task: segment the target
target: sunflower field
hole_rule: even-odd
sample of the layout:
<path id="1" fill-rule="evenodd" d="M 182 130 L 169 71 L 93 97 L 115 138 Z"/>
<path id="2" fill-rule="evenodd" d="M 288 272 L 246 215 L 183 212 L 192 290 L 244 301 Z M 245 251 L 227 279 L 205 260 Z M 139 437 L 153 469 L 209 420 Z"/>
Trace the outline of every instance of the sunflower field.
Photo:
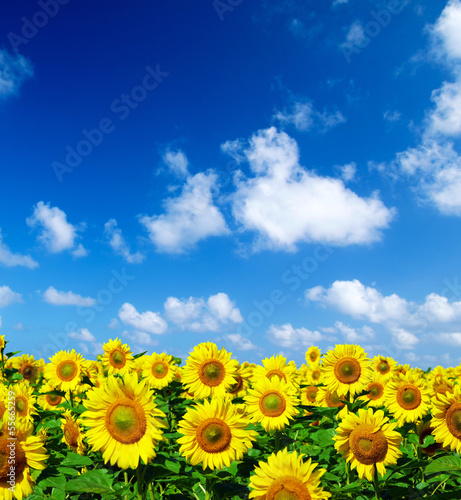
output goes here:
<path id="1" fill-rule="evenodd" d="M 73 350 L 58 352 L 46 362 L 21 353 L 8 352 L 5 338 L 0 335 L 1 367 L 0 500 L 79 499 L 167 499 L 171 500 L 246 499 L 268 500 L 377 499 L 461 499 L 461 366 L 422 371 L 380 355 L 371 359 L 359 345 L 338 345 L 323 355 L 314 345 L 306 353 L 306 363 L 299 367 L 280 355 L 264 359 L 260 365 L 241 363 L 211 341 L 197 345 L 184 362 L 166 353 L 135 354 L 118 339 L 108 341 L 96 361 L 86 360 Z"/>

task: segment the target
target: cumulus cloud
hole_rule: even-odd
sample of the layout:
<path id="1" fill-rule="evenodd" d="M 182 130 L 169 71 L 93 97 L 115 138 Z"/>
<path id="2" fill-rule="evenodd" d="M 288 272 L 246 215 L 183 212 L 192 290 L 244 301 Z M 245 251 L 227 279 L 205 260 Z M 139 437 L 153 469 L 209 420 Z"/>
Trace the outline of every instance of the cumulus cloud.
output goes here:
<path id="1" fill-rule="evenodd" d="M 305 328 L 295 328 L 289 323 L 282 325 L 271 325 L 267 332 L 267 337 L 271 343 L 284 348 L 293 349 L 298 349 L 301 347 L 308 347 L 317 343 L 323 340 L 322 334 L 318 331 L 312 331 Z"/>
<path id="2" fill-rule="evenodd" d="M 346 325 L 342 322 L 338 320 L 335 324 L 335 329 L 342 334 L 345 339 L 346 343 L 353 343 L 358 344 L 372 340 L 375 338 L 374 332 L 371 328 L 366 325 L 358 329 Z"/>
<path id="3" fill-rule="evenodd" d="M 37 268 L 40 265 L 33 258 L 28 255 L 23 255 L 19 253 L 13 253 L 5 243 L 0 228 L 0 264 L 9 267 L 22 266 L 31 269 Z"/>
<path id="4" fill-rule="evenodd" d="M 43 297 L 46 302 L 53 305 L 62 306 L 72 305 L 73 306 L 90 307 L 96 304 L 96 300 L 92 298 L 88 297 L 84 297 L 78 294 L 76 294 L 70 291 L 68 292 L 59 291 L 51 286 L 43 293 Z"/>
<path id="5" fill-rule="evenodd" d="M 152 347 L 158 345 L 159 343 L 158 341 L 153 339 L 148 333 L 141 331 L 133 331 L 135 332 L 124 331 L 122 335 L 129 339 L 130 343 L 135 344 L 135 350 L 142 351 L 146 349 L 142 349 L 148 346 Z"/>
<path id="6" fill-rule="evenodd" d="M 41 200 L 34 208 L 33 215 L 26 220 L 27 224 L 32 228 L 38 228 L 39 232 L 38 239 L 50 253 L 60 253 L 67 250 L 71 252 L 74 257 L 82 257 L 87 255 L 87 251 L 78 241 L 79 237 L 78 232 L 84 228 L 83 224 L 77 225 L 73 225 L 67 221 L 67 217 L 65 213 L 57 207 L 51 207 L 49 203 L 45 203 Z"/>
<path id="7" fill-rule="evenodd" d="M 144 261 L 145 256 L 139 252 L 132 253 L 130 248 L 123 236 L 122 231 L 117 226 L 117 221 L 114 219 L 110 219 L 104 226 L 104 234 L 109 244 L 116 254 L 122 256 L 127 262 L 132 264 L 139 263 Z"/>
<path id="8" fill-rule="evenodd" d="M 228 341 L 232 344 L 233 348 L 240 351 L 248 351 L 257 349 L 257 346 L 248 339 L 237 333 L 232 334 L 224 335 L 224 339 Z"/>
<path id="9" fill-rule="evenodd" d="M 461 0 L 450 0 L 447 4 L 436 22 L 430 29 L 433 39 L 433 50 L 438 57 L 442 59 L 446 59 L 450 62 L 455 61 L 461 61 L 461 33 L 460 29 L 461 23 Z"/>
<path id="10" fill-rule="evenodd" d="M 172 173 L 178 177 L 183 178 L 187 177 L 189 175 L 188 168 L 189 163 L 187 158 L 185 154 L 182 150 L 178 150 L 174 151 L 168 149 L 163 153 L 162 159 L 164 163 Z"/>
<path id="11" fill-rule="evenodd" d="M 160 314 L 155 312 L 149 311 L 139 313 L 133 305 L 129 303 L 124 303 L 120 309 L 118 315 L 123 324 L 133 327 L 135 330 L 155 334 L 164 334 L 167 330 L 167 324 Z"/>
<path id="12" fill-rule="evenodd" d="M 300 131 L 307 131 L 313 129 L 318 130 L 323 133 L 346 121 L 344 117 L 339 111 L 331 112 L 325 110 L 321 112 L 315 109 L 311 102 L 302 102 L 298 101 L 293 103 L 291 107 L 282 111 L 276 111 L 272 118 L 283 126 L 291 125 Z"/>
<path id="13" fill-rule="evenodd" d="M 164 305 L 166 317 L 170 321 L 183 330 L 199 332 L 217 332 L 222 330 L 225 326 L 241 323 L 243 319 L 238 308 L 235 307 L 235 303 L 229 298 L 227 294 L 221 292 L 215 295 L 211 295 L 206 301 L 204 298 L 190 297 L 187 299 L 181 299 L 174 297 L 168 297 Z"/>
<path id="14" fill-rule="evenodd" d="M 178 254 L 183 253 L 195 247 L 198 242 L 211 236 L 221 236 L 229 233 L 224 217 L 213 202 L 213 192 L 217 190 L 217 175 L 211 171 L 188 177 L 179 196 L 167 199 L 164 203 L 165 210 L 162 215 L 141 216 L 140 221 L 145 227 L 152 242 L 156 247 L 158 252 Z"/>
<path id="15" fill-rule="evenodd" d="M 355 162 L 351 162 L 351 163 L 340 166 L 339 169 L 341 174 L 341 178 L 342 178 L 344 182 L 349 182 L 353 180 L 354 180 L 356 174 L 357 168 L 357 166 Z"/>
<path id="16" fill-rule="evenodd" d="M 257 236 L 254 246 L 255 251 L 265 248 L 277 250 L 295 251 L 299 242 L 319 242 L 342 246 L 353 244 L 366 244 L 380 239 L 382 230 L 388 227 L 395 213 L 394 209 L 387 209 L 374 192 L 369 198 L 362 198 L 346 187 L 340 179 L 320 176 L 300 166 L 298 146 L 294 139 L 273 127 L 266 130 L 262 130 L 252 136 L 245 150 L 243 141 L 225 143 L 222 149 L 236 157 L 245 157 L 254 176 L 246 179 L 241 172 L 236 176 L 237 190 L 232 196 L 232 207 L 234 216 L 244 229 L 255 232 Z"/>
<path id="17" fill-rule="evenodd" d="M 86 328 L 82 328 L 78 331 L 73 331 L 69 333 L 68 332 L 68 337 L 75 340 L 78 340 L 86 342 L 93 342 L 97 341 L 93 334 Z"/>
<path id="18" fill-rule="evenodd" d="M 33 70 L 31 62 L 26 58 L 20 54 L 12 55 L 5 50 L 0 48 L 0 98 L 5 98 L 17 94 L 24 81 L 33 76 Z"/>
<path id="19" fill-rule="evenodd" d="M 0 307 L 5 307 L 13 303 L 18 302 L 22 302 L 22 298 L 21 294 L 12 291 L 10 287 L 3 285 L 5 286 L 0 286 Z"/>

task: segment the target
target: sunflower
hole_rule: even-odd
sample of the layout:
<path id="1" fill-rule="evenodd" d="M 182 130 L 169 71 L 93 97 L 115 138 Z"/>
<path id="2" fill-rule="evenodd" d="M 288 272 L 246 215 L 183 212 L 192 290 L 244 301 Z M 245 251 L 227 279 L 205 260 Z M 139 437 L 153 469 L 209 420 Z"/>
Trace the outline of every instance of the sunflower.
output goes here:
<path id="1" fill-rule="evenodd" d="M 320 387 L 316 395 L 315 405 L 319 407 L 338 408 L 340 410 L 336 416 L 338 418 L 342 418 L 348 414 L 348 410 L 346 405 L 344 401 L 347 398 L 343 395 L 338 395 L 336 391 L 331 391 L 326 387 Z"/>
<path id="2" fill-rule="evenodd" d="M 379 374 L 379 372 L 375 371 L 371 380 L 366 387 L 365 390 L 368 393 L 359 397 L 358 400 L 366 401 L 368 407 L 379 407 L 383 405 L 384 399 L 384 393 L 386 385 L 387 378 L 386 378 Z"/>
<path id="3" fill-rule="evenodd" d="M 315 346 L 312 346 L 306 351 L 305 356 L 306 362 L 310 365 L 317 365 L 321 362 L 320 361 L 321 352 L 319 348 Z"/>
<path id="4" fill-rule="evenodd" d="M 298 412 L 296 407 L 299 403 L 295 390 L 292 385 L 277 377 L 271 379 L 265 378 L 260 379 L 248 393 L 244 399 L 247 406 L 247 412 L 254 422 L 260 422 L 264 429 L 267 431 L 275 430 L 284 428 L 289 422 Z"/>
<path id="5" fill-rule="evenodd" d="M 147 381 L 151 388 L 161 389 L 169 385 L 175 379 L 175 366 L 173 363 L 173 356 L 162 353 L 161 354 L 153 353 L 152 355 L 144 357 L 143 369 L 142 370 L 142 375 Z"/>
<path id="6" fill-rule="evenodd" d="M 61 420 L 61 428 L 63 432 L 63 436 L 62 441 L 64 443 L 76 453 L 84 455 L 85 451 L 85 447 L 83 441 L 84 437 L 83 430 L 80 424 L 79 420 L 72 416 L 71 412 L 67 409 L 63 414 Z"/>
<path id="7" fill-rule="evenodd" d="M 4 335 L 0 335 L 0 352 L 4 350 L 6 344 L 5 337 Z"/>
<path id="8" fill-rule="evenodd" d="M 65 401 L 62 395 L 56 394 L 44 394 L 50 392 L 57 392 L 57 389 L 48 383 L 46 383 L 41 386 L 40 391 L 41 395 L 38 396 L 38 405 L 42 408 L 46 410 L 54 410 L 63 411 L 63 408 L 56 408 L 59 404 Z"/>
<path id="9" fill-rule="evenodd" d="M 237 376 L 235 384 L 229 388 L 228 393 L 234 397 L 244 397 L 247 393 L 247 391 L 250 385 L 250 378 L 252 377 L 253 369 L 249 362 L 245 362 L 238 366 L 237 372 Z"/>
<path id="10" fill-rule="evenodd" d="M 229 353 L 223 348 L 219 351 L 215 343 L 207 342 L 206 343 L 198 344 L 190 354 L 182 370 L 181 381 L 187 392 L 193 393 L 196 400 L 204 399 L 210 396 L 215 397 L 224 397 L 225 393 L 236 383 L 238 362 L 239 361 L 231 359 L 231 353 Z"/>
<path id="11" fill-rule="evenodd" d="M 88 392 L 88 399 L 84 401 L 84 406 L 88 409 L 81 415 L 84 419 L 84 424 L 90 428 L 86 433 L 89 445 L 96 451 L 102 451 L 104 461 L 116 464 L 123 469 L 138 467 L 140 458 L 146 463 L 156 456 L 155 447 L 158 441 L 163 439 L 160 429 L 166 425 L 159 419 L 165 417 L 164 413 L 157 409 L 147 385 L 144 381 L 138 382 L 136 373 L 125 374 L 123 381 L 120 377 L 111 376 L 107 379 L 107 383 Z"/>
<path id="12" fill-rule="evenodd" d="M 341 394 L 346 394 L 349 392 L 352 397 L 356 394 L 361 392 L 367 386 L 372 374 L 371 363 L 362 347 L 355 345 L 336 345 L 334 350 L 328 351 L 322 362 L 323 381 L 328 387 L 331 392 L 335 391 Z"/>
<path id="13" fill-rule="evenodd" d="M 308 384 L 317 385 L 321 384 L 322 382 L 322 374 L 321 365 L 310 365 L 306 371 L 305 376 L 305 380 Z"/>
<path id="14" fill-rule="evenodd" d="M 432 433 L 436 441 L 443 444 L 444 448 L 450 446 L 451 450 L 456 450 L 459 454 L 461 451 L 461 386 L 456 385 L 453 393 L 438 394 L 433 400 L 432 413 L 432 419 L 431 424 L 434 429 Z"/>
<path id="15" fill-rule="evenodd" d="M 33 492 L 34 481 L 30 472 L 30 468 L 37 470 L 45 469 L 45 461 L 48 456 L 41 440 L 35 436 L 31 436 L 33 429 L 33 425 L 25 419 L 17 419 L 14 432 L 6 428 L 6 423 L 0 423 L 0 468 L 0 498 L 3 500 L 12 500 L 13 498 L 21 500 L 29 495 Z M 14 472 L 11 477 L 9 458 L 14 449 L 15 457 Z M 10 489 L 13 485 L 14 492 Z M 10 440 L 13 436 L 15 440 Z"/>
<path id="16" fill-rule="evenodd" d="M 104 353 L 101 361 L 104 367 L 107 371 L 109 375 L 117 373 L 120 374 L 124 374 L 130 372 L 132 368 L 133 360 L 132 352 L 127 344 L 122 344 L 122 341 L 117 338 L 114 340 L 111 339 L 103 345 Z"/>
<path id="17" fill-rule="evenodd" d="M 181 446 L 179 451 L 184 456 L 194 465 L 201 463 L 204 471 L 208 466 L 212 470 L 216 468 L 221 469 L 225 466 L 229 467 L 233 460 L 241 460 L 248 449 L 252 447 L 252 441 L 256 439 L 256 432 L 246 429 L 250 422 L 247 418 L 241 415 L 236 407 L 227 399 L 212 398 L 211 402 L 207 401 L 194 407 L 189 408 L 183 419 L 178 423 L 178 432 L 184 436 L 177 440 Z"/>
<path id="18" fill-rule="evenodd" d="M 10 387 L 10 391 L 14 392 L 15 402 L 15 410 L 17 418 L 24 418 L 29 420 L 33 420 L 33 415 L 37 413 L 35 406 L 36 398 L 33 394 L 34 390 L 28 383 L 24 382 L 20 382 Z"/>
<path id="19" fill-rule="evenodd" d="M 14 357 L 9 359 L 6 365 L 9 369 L 10 368 L 17 370 L 22 376 L 24 381 L 31 383 L 35 383 L 38 379 L 40 375 L 40 363 L 34 360 L 34 357 L 24 354 L 25 355 Z"/>
<path id="20" fill-rule="evenodd" d="M 265 358 L 262 362 L 263 366 L 256 366 L 253 371 L 253 378 L 258 381 L 262 378 L 266 378 L 271 379 L 276 378 L 284 381 L 297 388 L 298 384 L 296 378 L 297 370 L 296 366 L 293 362 L 287 363 L 287 358 L 281 355 L 274 356 L 270 358 Z"/>
<path id="21" fill-rule="evenodd" d="M 83 359 L 81 355 L 76 353 L 74 349 L 71 351 L 60 351 L 53 356 L 45 367 L 45 377 L 50 384 L 59 389 L 64 391 L 73 390 L 77 387 L 81 380 L 83 365 Z"/>
<path id="22" fill-rule="evenodd" d="M 400 427 L 406 422 L 415 422 L 420 418 L 424 417 L 428 412 L 430 407 L 430 396 L 424 380 L 417 374 L 412 371 L 407 371 L 405 375 L 400 374 L 389 381 L 388 380 L 384 395 L 384 404 L 397 420 Z"/>
<path id="23" fill-rule="evenodd" d="M 386 380 L 392 377 L 396 368 L 397 364 L 391 357 L 375 356 L 372 361 L 372 368 L 377 374 L 382 376 Z"/>
<path id="24" fill-rule="evenodd" d="M 401 454 L 399 447 L 403 437 L 395 430 L 396 423 L 389 423 L 382 410 L 373 411 L 370 407 L 368 410 L 358 409 L 358 415 L 351 413 L 344 418 L 336 430 L 335 441 L 335 448 L 339 453 L 343 453 L 346 461 L 351 463 L 351 470 L 356 468 L 360 478 L 366 477 L 369 481 L 373 481 L 373 476 L 375 471 L 383 477 L 386 473 L 385 466 L 396 463 L 398 458 Z"/>
<path id="25" fill-rule="evenodd" d="M 314 471 L 318 464 L 312 463 L 310 458 L 304 463 L 302 456 L 296 452 L 290 453 L 285 449 L 276 454 L 274 453 L 268 457 L 267 462 L 260 462 L 255 469 L 255 473 L 250 479 L 249 487 L 251 491 L 249 495 L 249 499 L 264 500 L 276 500 L 280 499 L 295 500 L 323 500 L 331 497 L 330 493 L 323 490 L 320 484 L 320 478 L 327 471 L 321 468 Z"/>
<path id="26" fill-rule="evenodd" d="M 300 390 L 301 404 L 307 406 L 312 406 L 316 404 L 316 397 L 319 390 L 319 387 L 311 385 L 303 387 Z"/>

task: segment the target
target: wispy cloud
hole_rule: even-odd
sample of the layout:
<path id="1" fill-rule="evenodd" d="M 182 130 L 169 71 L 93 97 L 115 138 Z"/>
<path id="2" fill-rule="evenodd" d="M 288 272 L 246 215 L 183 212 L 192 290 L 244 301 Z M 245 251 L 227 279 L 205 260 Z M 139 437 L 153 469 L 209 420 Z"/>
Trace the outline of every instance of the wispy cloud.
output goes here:
<path id="1" fill-rule="evenodd" d="M 51 286 L 43 293 L 43 297 L 46 303 L 58 306 L 68 306 L 70 305 L 75 306 L 90 307 L 96 304 L 97 301 L 95 299 L 88 297 L 84 297 L 78 294 L 76 294 L 70 291 L 68 292 L 59 291 Z"/>
<path id="2" fill-rule="evenodd" d="M 5 243 L 0 228 L 0 264 L 9 267 L 22 266 L 31 269 L 36 269 L 39 265 L 31 256 L 27 255 L 23 255 L 19 253 L 13 253 Z"/>
<path id="3" fill-rule="evenodd" d="M 17 94 L 24 81 L 33 76 L 33 70 L 31 62 L 26 58 L 20 54 L 12 55 L 5 50 L 0 48 L 0 98 L 5 98 Z"/>
<path id="4" fill-rule="evenodd" d="M 137 263 L 141 263 L 145 260 L 145 256 L 139 252 L 131 253 L 131 250 L 124 237 L 121 230 L 117 226 L 117 221 L 114 219 L 110 219 L 104 226 L 104 234 L 109 244 L 116 254 L 121 256 L 129 263 L 133 264 Z"/>
<path id="5" fill-rule="evenodd" d="M 18 302 L 22 302 L 22 295 L 16 292 L 13 292 L 10 287 L 3 285 L 5 286 L 0 286 L 0 307 L 5 307 L 10 305 L 13 303 Z"/>

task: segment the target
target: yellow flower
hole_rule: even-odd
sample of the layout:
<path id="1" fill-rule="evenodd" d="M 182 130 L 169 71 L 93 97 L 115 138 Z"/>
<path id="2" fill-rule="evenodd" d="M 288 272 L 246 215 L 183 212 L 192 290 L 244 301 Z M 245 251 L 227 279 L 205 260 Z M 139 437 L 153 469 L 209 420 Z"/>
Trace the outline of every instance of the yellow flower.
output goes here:
<path id="1" fill-rule="evenodd" d="M 361 392 L 367 385 L 372 375 L 371 363 L 362 347 L 355 345 L 336 345 L 334 350 L 329 351 L 322 361 L 323 382 L 331 392 L 335 391 L 340 394 L 346 394 L 349 392 L 351 396 Z"/>
<path id="2" fill-rule="evenodd" d="M 0 335 L 0 351 L 4 349 L 6 344 L 5 337 L 4 335 Z"/>
<path id="3" fill-rule="evenodd" d="M 461 452 L 461 386 L 456 385 L 453 393 L 438 394 L 436 398 L 433 399 L 432 418 L 431 424 L 434 429 L 432 433 L 436 441 L 443 444 L 444 447 L 449 447 L 459 453 Z"/>
<path id="4" fill-rule="evenodd" d="M 157 409 L 147 385 L 144 381 L 138 382 L 136 373 L 125 374 L 123 381 L 120 377 L 111 376 L 107 379 L 107 383 L 99 388 L 94 388 L 88 392 L 88 399 L 84 401 L 84 405 L 88 410 L 82 414 L 84 425 L 90 428 L 87 432 L 88 443 L 96 451 L 102 451 L 104 461 L 112 465 L 116 464 L 123 469 L 130 468 L 134 469 L 138 466 L 140 458 L 146 463 L 156 456 L 155 447 L 158 441 L 163 439 L 160 429 L 166 425 L 159 419 L 165 417 L 164 413 Z"/>
<path id="5" fill-rule="evenodd" d="M 15 427 L 14 436 L 16 440 L 12 441 L 7 438 L 11 437 L 9 429 L 5 429 L 5 423 L 1 424 L 2 430 L 0 433 L 0 498 L 3 500 L 11 500 L 14 498 L 18 500 L 25 498 L 31 494 L 33 490 L 34 482 L 30 472 L 31 468 L 41 470 L 45 468 L 45 461 L 48 457 L 46 451 L 40 438 L 31 435 L 33 430 L 33 425 L 25 419 L 17 419 Z M 11 443 L 14 442 L 15 463 L 14 466 L 14 492 L 10 490 L 9 477 L 10 468 L 9 459 L 11 455 Z"/>
<path id="6" fill-rule="evenodd" d="M 310 365 L 317 365 L 321 362 L 320 361 L 321 352 L 319 348 L 315 346 L 312 346 L 306 351 L 305 356 L 306 362 Z"/>
<path id="7" fill-rule="evenodd" d="M 265 378 L 260 379 L 248 393 L 244 399 L 247 406 L 247 414 L 251 417 L 254 422 L 260 422 L 264 429 L 267 431 L 275 430 L 284 428 L 289 422 L 299 411 L 296 407 L 299 403 L 295 390 L 292 385 L 277 377 L 271 379 Z"/>
<path id="8" fill-rule="evenodd" d="M 60 351 L 53 356 L 45 367 L 45 377 L 52 386 L 64 391 L 73 390 L 77 387 L 81 380 L 83 359 L 81 355 L 76 353 L 74 349 L 71 351 Z"/>
<path id="9" fill-rule="evenodd" d="M 292 363 L 287 363 L 287 359 L 281 355 L 277 355 L 270 358 L 265 358 L 262 362 L 263 366 L 256 366 L 253 371 L 253 378 L 257 381 L 264 377 L 270 379 L 277 378 L 286 382 L 295 387 L 299 386 L 296 379 L 297 371 L 296 365 Z"/>
<path id="10" fill-rule="evenodd" d="M 321 468 L 314 471 L 318 464 L 312 463 L 310 458 L 304 463 L 302 456 L 296 452 L 290 453 L 285 449 L 276 454 L 274 453 L 268 457 L 267 462 L 259 462 L 258 467 L 255 468 L 255 473 L 250 479 L 249 487 L 251 491 L 249 497 L 250 499 L 261 500 L 322 500 L 330 498 L 331 494 L 323 490 L 320 484 L 320 478 L 327 471 Z"/>
<path id="11" fill-rule="evenodd" d="M 391 357 L 375 356 L 372 361 L 372 365 L 374 372 L 382 376 L 386 380 L 392 377 L 395 371 L 397 364 Z"/>
<path id="12" fill-rule="evenodd" d="M 384 393 L 386 385 L 387 378 L 380 375 L 378 371 L 375 371 L 371 380 L 366 387 L 365 390 L 368 393 L 359 397 L 358 400 L 362 400 L 367 402 L 367 406 L 372 407 L 381 407 L 384 403 Z"/>
<path id="13" fill-rule="evenodd" d="M 319 390 L 319 387 L 311 385 L 310 385 L 300 389 L 301 403 L 303 405 L 307 406 L 311 406 L 316 405 L 316 397 Z"/>
<path id="14" fill-rule="evenodd" d="M 252 445 L 251 441 L 256 438 L 256 433 L 245 428 L 250 424 L 249 420 L 239 413 L 237 408 L 227 399 L 213 398 L 211 402 L 207 401 L 194 407 L 189 408 L 183 419 L 178 423 L 178 432 L 184 435 L 177 440 L 180 445 L 180 453 L 188 459 L 193 466 L 201 463 L 204 471 L 207 467 L 214 469 L 221 469 L 225 466 L 229 467 L 233 460 L 241 460 L 243 456 Z"/>
<path id="15" fill-rule="evenodd" d="M 173 357 L 164 353 L 159 354 L 153 353 L 152 355 L 143 357 L 144 362 L 143 363 L 142 375 L 147 381 L 151 388 L 160 389 L 168 386 L 175 378 L 176 368 L 173 362 Z"/>
<path id="16" fill-rule="evenodd" d="M 33 394 L 34 389 L 28 383 L 24 382 L 20 382 L 10 387 L 10 391 L 14 392 L 15 396 L 15 407 L 16 417 L 20 418 L 24 418 L 28 420 L 33 420 L 33 415 L 37 413 L 35 406 L 36 398 Z"/>
<path id="17" fill-rule="evenodd" d="M 348 414 L 348 410 L 346 405 L 343 401 L 347 398 L 343 395 L 338 395 L 336 391 L 331 391 L 326 387 L 320 387 L 316 395 L 315 405 L 319 407 L 337 408 L 340 409 L 335 418 L 342 418 Z"/>
<path id="18" fill-rule="evenodd" d="M 252 378 L 253 370 L 252 366 L 247 362 L 245 362 L 238 366 L 237 372 L 237 376 L 235 384 L 229 388 L 228 393 L 234 397 L 244 397 L 247 393 L 247 391 L 250 385 L 250 379 Z"/>
<path id="19" fill-rule="evenodd" d="M 400 374 L 389 381 L 387 383 L 384 395 L 384 404 L 397 420 L 400 427 L 406 422 L 415 422 L 420 418 L 424 417 L 428 412 L 430 407 L 430 397 L 424 380 L 417 374 L 411 371 L 407 371 L 405 375 Z"/>
<path id="20" fill-rule="evenodd" d="M 103 345 L 104 355 L 102 358 L 102 363 L 109 375 L 117 373 L 118 374 L 124 374 L 131 371 L 133 363 L 133 358 L 131 350 L 127 344 L 122 344 L 122 341 L 117 338 L 114 340 L 111 339 Z"/>
<path id="21" fill-rule="evenodd" d="M 83 441 L 84 437 L 83 430 L 78 419 L 74 418 L 69 410 L 66 410 L 63 414 L 61 420 L 61 427 L 63 434 L 62 442 L 66 444 L 77 454 L 84 455 L 85 451 L 85 447 Z"/>
<path id="22" fill-rule="evenodd" d="M 38 379 L 40 375 L 40 363 L 34 360 L 34 357 L 26 354 L 19 356 L 8 359 L 7 366 L 17 370 L 23 377 L 23 380 L 28 383 L 35 383 Z"/>
<path id="23" fill-rule="evenodd" d="M 65 411 L 61 408 L 56 408 L 59 404 L 65 401 L 63 397 L 57 394 L 42 394 L 49 392 L 56 391 L 58 390 L 48 383 L 46 383 L 41 386 L 40 391 L 41 395 L 37 397 L 39 406 L 46 410 L 52 410 Z"/>
<path id="24" fill-rule="evenodd" d="M 389 423 L 382 410 L 378 410 L 374 413 L 372 408 L 367 410 L 359 409 L 358 415 L 351 413 L 344 418 L 337 428 L 335 438 L 335 448 L 339 453 L 343 453 L 346 461 L 351 463 L 351 470 L 356 468 L 360 478 L 365 477 L 372 482 L 375 470 L 383 477 L 386 473 L 385 466 L 396 463 L 398 458 L 401 454 L 399 447 L 403 437 L 395 430 L 396 423 Z"/>
<path id="25" fill-rule="evenodd" d="M 238 361 L 231 359 L 231 353 L 229 353 L 223 348 L 219 351 L 215 343 L 208 342 L 197 345 L 190 354 L 182 370 L 181 381 L 187 391 L 193 394 L 195 399 L 204 399 L 211 396 L 216 397 L 223 398 L 225 394 L 236 382 Z"/>

